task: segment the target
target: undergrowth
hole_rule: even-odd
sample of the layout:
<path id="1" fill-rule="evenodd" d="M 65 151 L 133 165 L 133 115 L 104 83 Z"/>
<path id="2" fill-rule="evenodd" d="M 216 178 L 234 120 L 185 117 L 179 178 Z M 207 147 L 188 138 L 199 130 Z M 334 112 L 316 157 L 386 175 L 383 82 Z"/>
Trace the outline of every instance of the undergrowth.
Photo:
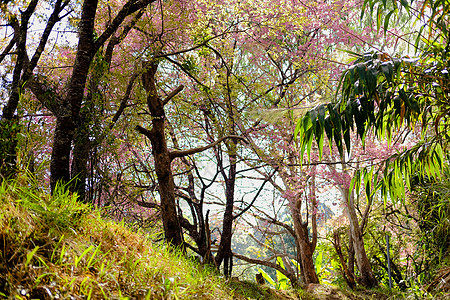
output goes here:
<path id="1" fill-rule="evenodd" d="M 60 188 L 51 196 L 37 188 L 27 179 L 20 179 L 15 181 L 3 182 L 0 187 L 0 297 L 12 299 L 196 299 L 233 299 L 232 294 L 221 279 L 174 251 L 169 251 L 164 245 L 151 242 L 152 238 L 144 233 L 131 231 L 125 224 L 103 219 L 100 215 L 99 211 L 86 204 L 79 203 L 75 196 Z"/>

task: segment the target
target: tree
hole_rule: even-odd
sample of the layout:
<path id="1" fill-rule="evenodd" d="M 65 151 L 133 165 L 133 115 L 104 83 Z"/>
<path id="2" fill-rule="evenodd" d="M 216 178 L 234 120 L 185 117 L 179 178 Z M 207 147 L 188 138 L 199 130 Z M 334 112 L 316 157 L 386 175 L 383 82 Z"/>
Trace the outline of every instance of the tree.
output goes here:
<path id="1" fill-rule="evenodd" d="M 155 75 L 158 65 L 151 61 L 147 66 L 142 78 L 144 87 L 148 93 L 147 102 L 152 118 L 152 129 L 148 130 L 140 126 L 135 127 L 138 131 L 150 139 L 152 146 L 152 151 L 155 161 L 155 169 L 158 179 L 159 186 L 158 186 L 161 202 L 162 218 L 165 236 L 167 241 L 177 247 L 183 247 L 183 241 L 181 227 L 178 217 L 175 199 L 175 186 L 171 169 L 171 163 L 173 159 L 201 152 L 215 146 L 219 143 L 226 139 L 243 139 L 238 136 L 229 136 L 223 137 L 205 147 L 201 147 L 184 150 L 169 150 L 167 147 L 167 140 L 165 132 L 165 118 L 164 105 L 168 103 L 184 86 L 181 86 L 173 91 L 164 99 L 159 98 L 155 80 Z"/>
<path id="2" fill-rule="evenodd" d="M 57 105 L 56 118 L 56 124 L 53 143 L 51 164 L 50 168 L 51 172 L 50 184 L 53 191 L 58 181 L 66 183 L 79 174 L 70 174 L 70 157 L 72 142 L 74 142 L 74 135 L 79 127 L 82 131 L 80 112 L 83 105 L 83 100 L 86 83 L 88 77 L 90 64 L 97 52 L 118 29 L 128 16 L 132 15 L 140 10 L 144 9 L 154 1 L 150 0 L 130 0 L 123 5 L 114 18 L 104 31 L 95 38 L 94 33 L 95 20 L 98 8 L 98 0 L 87 0 L 83 2 L 82 11 L 79 23 L 79 36 L 77 50 L 71 77 L 67 92 Z M 75 158 L 75 165 L 78 160 Z M 78 167 L 74 169 L 78 172 Z M 77 141 L 82 143 L 82 140 Z"/>
<path id="3" fill-rule="evenodd" d="M 226 135 L 232 135 L 252 129 L 252 121 L 246 118 L 244 111 L 261 103 L 279 103 L 288 88 L 305 73 L 309 72 L 307 62 L 313 59 L 307 55 L 316 51 L 316 58 L 321 58 L 327 54 L 317 50 L 317 46 L 330 41 L 322 37 L 321 27 L 326 25 L 311 25 L 304 17 L 301 21 L 292 19 L 292 15 L 306 16 L 301 6 L 297 7 L 286 6 L 274 7 L 272 3 L 260 2 L 260 11 L 254 12 L 244 3 L 232 3 L 228 5 L 241 14 L 230 14 L 230 9 L 221 9 L 225 4 L 206 3 L 200 7 L 193 5 L 195 9 L 204 13 L 211 24 L 204 26 L 203 19 L 197 15 L 189 13 L 186 17 L 202 25 L 190 30 L 184 36 L 193 36 L 192 40 L 182 39 L 178 45 L 171 41 L 163 44 L 153 58 L 165 60 L 184 73 L 184 77 L 171 75 L 178 81 L 184 78 L 186 87 L 184 91 L 190 98 L 188 111 L 192 117 L 199 113 L 191 108 L 197 108 L 204 116 L 206 139 L 212 141 Z M 225 192 L 226 204 L 219 250 L 215 258 L 217 266 L 226 261 L 225 266 L 231 264 L 231 246 L 233 215 L 238 158 L 237 153 L 238 148 L 236 140 L 230 139 L 216 148 L 215 161 L 220 167 L 221 174 L 225 183 Z M 293 74 L 281 74 L 281 78 L 270 75 L 269 68 L 288 68 Z M 333 19 L 329 25 L 337 27 L 336 32 L 344 31 L 340 22 Z M 282 43 L 279 38 L 284 35 L 292 36 L 292 44 Z M 211 18 L 211 11 L 216 11 L 220 18 Z M 290 61 L 284 60 L 290 55 L 299 57 Z M 281 23 L 273 27 L 273 21 L 277 17 Z M 191 228 L 186 219 L 182 219 L 187 228 Z M 171 14 L 164 12 L 164 18 L 171 18 Z M 261 24 L 254 27 L 255 19 Z M 230 273 L 232 267 L 225 267 Z M 179 50 L 180 44 L 185 46 Z M 270 95 L 274 91 L 278 92 L 274 95 Z M 320 65 L 317 69 L 324 67 Z M 220 148 L 225 145 L 225 149 Z"/>
<path id="4" fill-rule="evenodd" d="M 310 168 L 302 167 L 302 157 L 298 155 L 295 143 L 286 127 L 280 124 L 274 124 L 272 130 L 261 130 L 251 134 L 250 143 L 253 149 L 258 155 L 260 160 L 277 173 L 277 177 L 281 179 L 282 184 L 278 183 L 274 178 L 269 181 L 275 189 L 280 193 L 284 203 L 288 207 L 292 222 L 292 226 L 283 223 L 276 219 L 266 216 L 265 219 L 277 226 L 283 226 L 294 238 L 296 245 L 296 260 L 300 268 L 301 281 L 305 284 L 314 283 L 319 283 L 314 264 L 313 256 L 317 242 L 317 222 L 318 204 L 319 200 L 316 194 L 316 172 L 315 167 Z M 279 134 L 277 140 L 273 140 L 264 147 L 258 146 L 256 140 L 266 133 L 272 138 Z M 295 286 L 297 280 L 293 274 L 290 274 L 289 278 Z M 262 167 L 258 172 L 267 177 Z M 291 118 L 284 118 L 285 123 Z M 250 160 L 248 165 L 253 166 Z M 286 262 L 284 266 L 290 266 Z"/>
<path id="5" fill-rule="evenodd" d="M 363 188 L 366 193 L 360 193 L 361 189 L 357 186 L 351 184 L 352 178 L 355 178 L 360 170 L 365 168 L 369 168 L 373 174 L 382 174 L 385 159 L 389 157 L 397 151 L 401 150 L 404 146 L 399 138 L 391 144 L 384 143 L 368 138 L 364 148 L 362 147 L 355 134 L 351 134 L 351 152 L 341 156 L 334 148 L 334 153 L 327 148 L 322 155 L 322 161 L 328 170 L 328 172 L 322 171 L 322 175 L 328 182 L 339 190 L 349 222 L 349 259 L 350 263 L 355 257 L 360 275 L 358 282 L 367 287 L 372 287 L 377 285 L 377 280 L 374 275 L 365 247 L 364 236 L 373 202 L 376 195 L 372 194 L 371 183 L 366 181 Z M 354 274 L 353 264 L 349 263 L 348 271 L 346 277 L 352 287 Z M 334 241 L 336 246 L 340 244 L 338 236 L 334 236 Z M 365 208 L 360 203 L 366 203 Z"/>
<path id="6" fill-rule="evenodd" d="M 29 2 L 25 9 L 16 10 L 11 8 L 11 3 L 2 4 L 2 14 L 1 18 L 13 29 L 13 33 L 12 37 L 0 55 L 0 64 L 10 55 L 16 58 L 9 61 L 13 66 L 12 77 L 11 81 L 8 85 L 8 100 L 3 108 L 2 115 L 0 122 L 0 181 L 6 178 L 13 176 L 16 170 L 17 146 L 17 135 L 20 130 L 19 120 L 16 112 L 24 87 L 32 77 L 35 69 L 44 51 L 53 28 L 56 24 L 70 14 L 72 10 L 69 5 L 69 1 L 58 0 L 52 4 L 52 10 L 44 24 L 45 28 L 40 37 L 37 47 L 34 48 L 29 45 L 31 38 L 29 38 L 30 22 L 32 16 L 38 14 L 38 4 L 42 4 L 38 0 L 34 0 Z M 34 51 L 31 60 L 28 55 L 28 51 Z"/>
<path id="7" fill-rule="evenodd" d="M 242 148 L 240 135 L 262 132 L 271 124 L 252 117 L 251 110 L 294 108 L 301 102 L 315 95 L 317 82 L 327 77 L 329 49 L 348 42 L 355 34 L 348 28 L 351 5 L 342 0 L 329 3 L 318 1 L 307 7 L 300 3 L 255 1 L 195 2 L 178 0 L 161 2 L 159 6 L 149 0 L 135 0 L 103 3 L 95 0 L 85 0 L 81 6 L 76 6 L 67 26 L 71 29 L 79 25 L 76 49 L 69 44 L 57 45 L 54 52 L 61 55 L 46 55 L 44 68 L 32 73 L 25 86 L 45 108 L 37 108 L 53 114 L 56 124 L 49 126 L 54 133 L 50 171 L 51 190 L 60 182 L 65 183 L 84 200 L 102 203 L 104 196 L 93 197 L 92 186 L 97 186 L 99 193 L 105 196 L 108 182 L 121 186 L 136 180 L 136 187 L 129 187 L 130 199 L 143 206 L 160 208 L 167 240 L 178 246 L 183 244 L 182 224 L 189 233 L 190 225 L 177 202 L 181 197 L 173 178 L 182 160 L 189 155 L 208 149 L 208 154 L 220 173 L 217 179 L 223 179 L 225 204 L 219 252 L 214 258 L 218 266 L 225 262 L 225 275 L 230 276 L 232 261 L 231 242 L 235 220 L 243 215 L 256 200 L 246 203 L 236 197 L 245 160 L 259 160 L 258 147 Z M 292 211 L 303 247 L 298 251 L 299 259 L 304 261 L 303 272 L 309 274 L 308 282 L 315 282 L 313 256 L 317 236 L 308 236 L 308 221 L 315 228 L 314 214 L 310 214 L 311 220 L 302 219 L 300 212 L 309 198 L 312 207 L 316 206 L 312 187 L 310 193 L 304 192 L 293 202 Z M 282 173 L 286 193 L 298 174 L 303 175 L 302 167 L 283 168 L 284 161 L 270 162 L 261 184 L 272 181 L 277 171 Z M 199 248 L 208 250 L 207 219 L 202 208 L 191 203 L 201 225 L 197 228 Z M 160 196 L 161 204 L 144 201 L 144 189 Z M 148 187 L 139 186 L 145 172 L 152 175 Z M 148 161 L 132 164 L 133 156 L 148 157 Z M 136 139 L 134 127 L 149 139 Z M 205 124 L 198 132 L 192 132 L 193 124 Z M 315 185 L 313 176 L 305 176 L 309 186 Z M 290 141 L 290 132 L 284 127 L 286 142 Z M 288 151 L 287 156 L 296 156 L 296 151 Z M 151 149 L 153 156 L 146 156 L 147 149 Z M 236 212 L 236 204 L 241 204 L 241 211 Z M 206 141 L 208 146 L 195 148 Z M 172 125 L 171 140 L 167 137 Z M 142 74 L 144 79 L 142 84 L 138 79 Z M 255 138 L 255 145 L 263 139 Z M 155 163 L 155 170 L 147 166 Z M 69 66 L 65 68 L 64 59 Z"/>

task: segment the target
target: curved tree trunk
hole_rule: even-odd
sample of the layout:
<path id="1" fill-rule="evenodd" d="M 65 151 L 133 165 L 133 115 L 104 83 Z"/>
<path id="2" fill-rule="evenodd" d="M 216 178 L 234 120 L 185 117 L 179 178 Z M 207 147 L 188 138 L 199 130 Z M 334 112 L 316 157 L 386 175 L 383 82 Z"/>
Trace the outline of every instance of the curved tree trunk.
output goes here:
<path id="1" fill-rule="evenodd" d="M 147 101 L 147 105 L 150 111 L 152 118 L 152 129 L 148 130 L 139 126 L 135 128 L 150 139 L 152 146 L 152 152 L 155 162 L 155 169 L 158 180 L 162 218 L 164 231 L 166 240 L 175 247 L 183 247 L 183 241 L 181 228 L 176 208 L 175 195 L 175 186 L 171 166 L 171 157 L 167 145 L 167 141 L 165 133 L 165 120 L 164 103 L 158 96 L 157 88 L 155 82 L 155 75 L 157 68 L 157 64 L 153 63 L 149 63 L 143 75 L 143 84 L 148 94 Z"/>

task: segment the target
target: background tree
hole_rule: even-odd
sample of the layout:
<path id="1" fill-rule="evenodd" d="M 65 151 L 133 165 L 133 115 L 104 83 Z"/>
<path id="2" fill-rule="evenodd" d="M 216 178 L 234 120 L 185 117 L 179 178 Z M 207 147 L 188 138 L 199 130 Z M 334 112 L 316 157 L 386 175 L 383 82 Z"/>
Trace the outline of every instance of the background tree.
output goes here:
<path id="1" fill-rule="evenodd" d="M 74 137 L 77 128 L 83 129 L 80 125 L 80 113 L 83 103 L 84 93 L 90 65 L 96 53 L 118 29 L 128 16 L 132 15 L 142 9 L 144 9 L 154 1 L 137 1 L 131 0 L 124 4 L 118 11 L 116 15 L 102 33 L 98 34 L 98 38 L 94 37 L 95 20 L 98 8 L 98 0 L 87 0 L 83 2 L 81 15 L 79 23 L 79 36 L 76 54 L 70 82 L 65 95 L 57 105 L 56 118 L 50 170 L 51 170 L 50 184 L 53 191 L 58 181 L 66 183 L 73 177 L 74 178 L 79 174 L 70 174 L 70 156 L 72 144 Z M 79 139 L 78 142 L 82 143 L 84 139 Z M 77 156 L 74 162 L 77 166 Z M 73 169 L 78 171 L 77 167 Z"/>

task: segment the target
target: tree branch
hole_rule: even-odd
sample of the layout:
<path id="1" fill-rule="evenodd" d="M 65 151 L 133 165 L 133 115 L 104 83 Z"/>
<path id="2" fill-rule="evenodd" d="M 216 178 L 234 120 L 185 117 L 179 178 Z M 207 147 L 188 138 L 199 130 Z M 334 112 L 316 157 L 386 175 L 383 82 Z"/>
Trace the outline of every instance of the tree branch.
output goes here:
<path id="1" fill-rule="evenodd" d="M 37 76 L 32 76 L 26 83 L 26 87 L 30 89 L 40 103 L 49 110 L 56 116 L 59 116 L 59 111 L 60 103 L 62 103 L 62 98 L 53 87 L 50 86 L 50 82 L 47 85 L 44 78 L 37 78 Z M 40 79 L 44 80 L 44 82 L 41 82 Z"/>
<path id="2" fill-rule="evenodd" d="M 223 137 L 212 143 L 208 145 L 203 147 L 199 147 L 186 150 L 173 150 L 169 152 L 170 159 L 173 160 L 174 158 L 187 156 L 192 154 L 196 154 L 197 153 L 202 152 L 215 146 L 226 139 L 232 138 L 236 139 L 240 139 L 244 141 L 245 143 L 249 142 L 243 137 L 235 135 L 229 135 L 224 137 Z M 140 131 L 137 127 L 141 127 L 139 125 L 135 128 Z M 144 134 L 146 133 L 140 132 Z"/>
<path id="3" fill-rule="evenodd" d="M 166 98 L 162 101 L 162 105 L 164 106 L 165 105 L 176 95 L 184 89 L 184 87 L 185 86 L 181 85 L 179 86 L 174 90 L 168 94 Z"/>
<path id="4" fill-rule="evenodd" d="M 287 231 L 294 237 L 296 236 L 295 230 L 290 226 L 289 225 L 277 220 L 273 219 L 261 219 L 264 220 L 268 220 L 266 221 L 273 223 L 271 224 L 277 225 L 284 228 Z"/>
<path id="5" fill-rule="evenodd" d="M 3 51 L 0 55 L 0 64 L 6 56 L 6 55 L 10 54 L 10 50 L 12 49 L 16 42 L 15 38 L 13 37 L 10 41 L 6 48 Z"/>
<path id="6" fill-rule="evenodd" d="M 126 107 L 126 105 L 129 99 L 135 82 L 137 77 L 137 73 L 134 73 L 131 77 L 128 83 L 124 97 L 121 99 L 119 107 L 114 115 L 112 120 L 110 124 L 109 123 L 109 128 L 112 129 L 113 128 L 115 123 L 116 123 Z"/>
<path id="7" fill-rule="evenodd" d="M 142 207 L 156 209 L 160 210 L 161 209 L 159 204 L 155 203 L 141 201 L 139 200 L 135 200 L 138 205 Z"/>
<path id="8" fill-rule="evenodd" d="M 283 274 L 290 279 L 293 278 L 293 274 L 290 273 L 284 269 L 279 265 L 275 263 L 268 261 L 251 258 L 238 254 L 233 252 L 233 256 L 246 262 L 261 265 L 263 265 L 277 270 Z"/>
<path id="9" fill-rule="evenodd" d="M 47 22 L 46 26 L 42 35 L 40 39 L 39 44 L 27 67 L 24 72 L 23 81 L 27 81 L 30 76 L 31 76 L 33 71 L 37 64 L 44 50 L 50 35 L 55 24 L 61 20 L 59 13 L 64 10 L 65 7 L 69 4 L 69 0 L 61 1 L 63 0 L 57 0 L 54 5 L 54 9 Z"/>
<path id="10" fill-rule="evenodd" d="M 150 140 L 151 136 L 151 131 L 142 127 L 139 125 L 138 125 L 134 128 L 142 134 L 149 138 Z"/>
<path id="11" fill-rule="evenodd" d="M 256 194 L 248 206 L 246 207 L 240 212 L 234 216 L 233 215 L 233 220 L 237 219 L 239 217 L 252 207 L 255 202 L 259 196 L 259 195 L 262 191 L 265 185 L 272 177 L 278 170 L 278 168 L 275 168 L 274 173 L 273 171 L 271 175 L 266 178 L 258 190 Z"/>
<path id="12" fill-rule="evenodd" d="M 95 42 L 94 45 L 95 52 L 104 44 L 117 29 L 122 23 L 126 17 L 143 8 L 156 1 L 154 0 L 130 0 L 125 4 L 108 27 L 105 30 Z"/>

